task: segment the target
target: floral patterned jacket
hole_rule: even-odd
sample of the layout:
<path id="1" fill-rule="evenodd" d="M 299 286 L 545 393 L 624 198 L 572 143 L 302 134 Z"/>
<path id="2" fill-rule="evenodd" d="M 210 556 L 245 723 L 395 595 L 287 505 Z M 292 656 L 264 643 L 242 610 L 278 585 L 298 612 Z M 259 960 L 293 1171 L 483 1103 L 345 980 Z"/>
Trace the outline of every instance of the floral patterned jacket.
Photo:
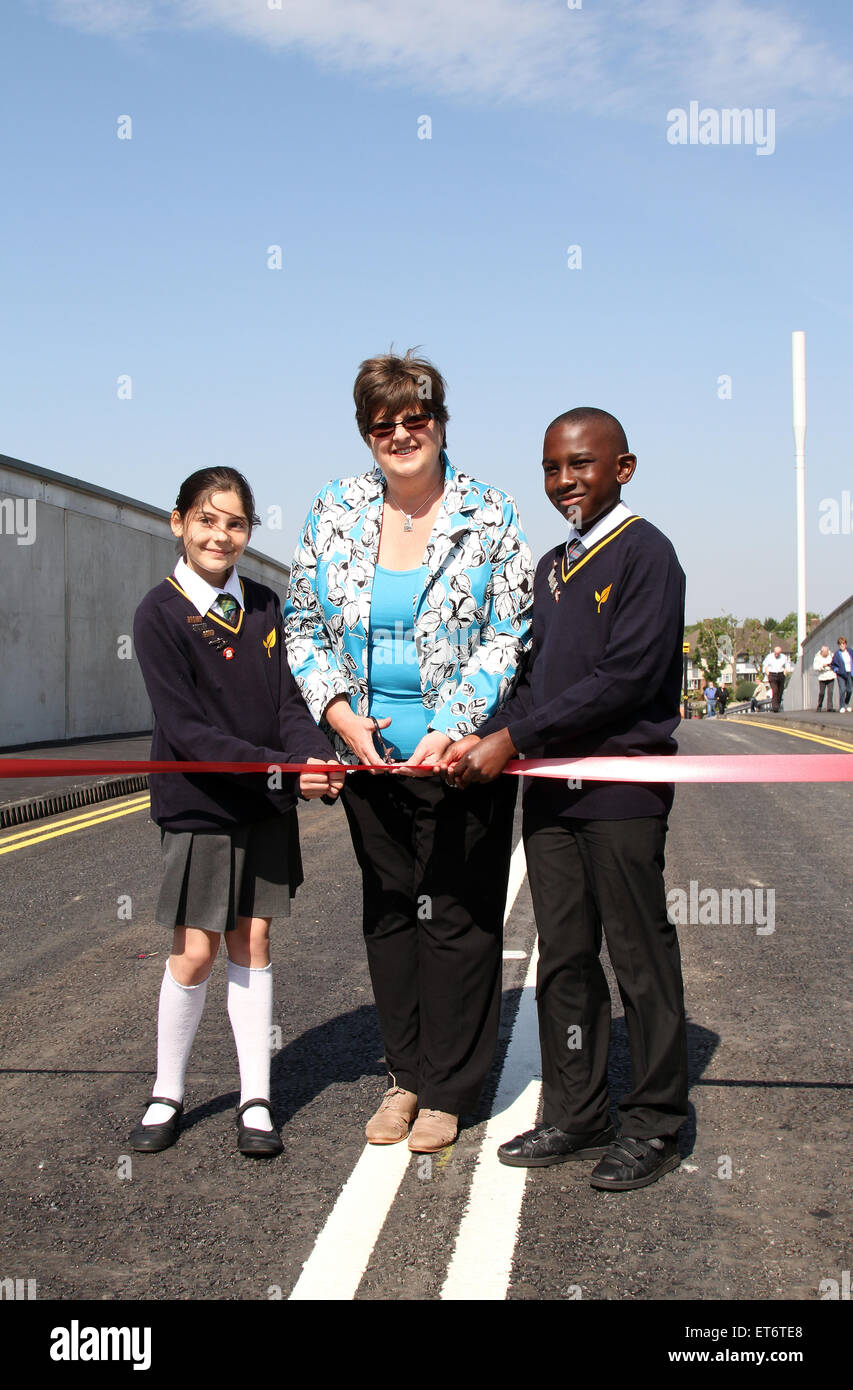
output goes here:
<path id="1" fill-rule="evenodd" d="M 445 492 L 424 557 L 429 576 L 423 594 L 413 602 L 412 627 L 417 652 L 424 707 L 432 712 L 428 728 L 455 740 L 471 733 L 495 711 L 510 689 L 522 655 L 530 643 L 534 566 L 511 496 L 454 470 L 444 452 Z M 346 694 L 357 714 L 368 715 L 368 639 L 373 579 L 377 560 L 384 493 L 384 473 L 376 466 L 371 472 L 330 483 L 315 497 L 295 552 L 283 617 L 289 664 L 309 708 L 345 762 L 357 759 L 321 716 L 334 696 Z"/>

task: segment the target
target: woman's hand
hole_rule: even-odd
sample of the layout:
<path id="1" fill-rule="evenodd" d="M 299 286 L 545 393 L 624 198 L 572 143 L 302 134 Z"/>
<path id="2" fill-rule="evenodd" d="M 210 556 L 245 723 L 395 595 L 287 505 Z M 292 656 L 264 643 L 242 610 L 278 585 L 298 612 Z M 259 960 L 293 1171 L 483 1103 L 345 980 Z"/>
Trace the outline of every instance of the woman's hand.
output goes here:
<path id="1" fill-rule="evenodd" d="M 437 731 L 433 731 L 420 740 L 410 757 L 395 765 L 407 775 L 422 777 L 434 775 L 438 772 L 441 760 L 451 746 L 451 740 L 444 734 Z"/>
<path id="2" fill-rule="evenodd" d="M 383 768 L 388 766 L 377 751 L 373 739 L 374 730 L 387 728 L 392 722 L 390 717 L 378 720 L 357 715 L 353 712 L 345 695 L 335 697 L 324 710 L 324 717 L 331 727 L 338 733 L 358 759 L 359 763 Z"/>
<path id="3" fill-rule="evenodd" d="M 476 783 L 488 783 L 499 776 L 507 762 L 518 754 L 506 728 L 486 737 L 468 736 L 454 744 L 448 759 L 441 762 L 443 774 L 450 785 L 460 788 Z"/>
<path id="4" fill-rule="evenodd" d="M 333 799 L 337 797 L 344 784 L 345 774 L 343 767 L 339 762 L 329 763 L 320 758 L 308 757 L 306 763 L 329 769 L 322 773 L 302 773 L 299 777 L 299 788 L 302 796 L 308 799 L 312 799 L 323 796 L 327 796 Z M 331 768 L 340 769 L 335 771 Z"/>

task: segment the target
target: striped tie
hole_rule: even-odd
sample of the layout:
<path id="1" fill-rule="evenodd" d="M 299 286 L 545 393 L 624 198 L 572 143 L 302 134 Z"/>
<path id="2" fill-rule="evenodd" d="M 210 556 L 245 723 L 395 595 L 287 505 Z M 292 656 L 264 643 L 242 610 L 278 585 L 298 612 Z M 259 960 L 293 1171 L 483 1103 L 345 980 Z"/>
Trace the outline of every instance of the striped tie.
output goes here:
<path id="1" fill-rule="evenodd" d="M 233 626 L 233 620 L 238 608 L 238 604 L 235 598 L 230 595 L 220 592 L 211 607 L 210 611 L 215 613 L 224 619 L 228 624 Z"/>
<path id="2" fill-rule="evenodd" d="M 583 543 L 577 536 L 566 543 L 566 558 L 568 569 L 586 553 L 586 548 Z"/>

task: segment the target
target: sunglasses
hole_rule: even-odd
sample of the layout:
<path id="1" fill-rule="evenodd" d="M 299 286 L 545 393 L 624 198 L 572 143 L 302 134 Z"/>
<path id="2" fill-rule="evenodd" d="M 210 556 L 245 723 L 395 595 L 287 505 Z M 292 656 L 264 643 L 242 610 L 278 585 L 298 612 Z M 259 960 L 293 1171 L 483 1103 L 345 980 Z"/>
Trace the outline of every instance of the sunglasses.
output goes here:
<path id="1" fill-rule="evenodd" d="M 401 421 L 379 421 L 368 428 L 368 433 L 375 438 L 386 438 L 392 436 L 399 424 L 407 431 L 416 433 L 425 429 L 434 417 L 432 413 L 418 413 L 406 417 Z"/>

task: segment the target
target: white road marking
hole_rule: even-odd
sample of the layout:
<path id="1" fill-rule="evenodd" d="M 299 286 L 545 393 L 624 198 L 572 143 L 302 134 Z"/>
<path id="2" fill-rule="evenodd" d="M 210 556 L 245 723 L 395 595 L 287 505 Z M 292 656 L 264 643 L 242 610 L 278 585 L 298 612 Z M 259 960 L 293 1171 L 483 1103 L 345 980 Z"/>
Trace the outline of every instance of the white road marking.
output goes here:
<path id="1" fill-rule="evenodd" d="M 289 1296 L 291 1301 L 318 1300 L 340 1301 L 353 1299 L 401 1182 L 411 1155 L 405 1142 L 392 1145 L 366 1145 L 321 1232 L 300 1277 Z"/>
<path id="2" fill-rule="evenodd" d="M 411 1156 L 406 1143 L 385 1146 L 367 1145 L 339 1196 L 289 1297 L 290 1301 L 322 1300 L 341 1301 L 353 1299 L 400 1186 Z M 523 844 L 519 842 L 512 855 L 504 923 L 508 919 L 526 873 Z"/>
<path id="3" fill-rule="evenodd" d="M 541 1069 L 535 989 L 538 952 L 534 946 L 492 1113 L 487 1125 L 469 1195 L 468 1204 L 459 1227 L 454 1250 L 440 1296 L 442 1300 L 505 1300 L 518 1233 L 527 1169 L 503 1166 L 495 1156 L 498 1145 L 535 1125 L 541 1089 Z"/>

